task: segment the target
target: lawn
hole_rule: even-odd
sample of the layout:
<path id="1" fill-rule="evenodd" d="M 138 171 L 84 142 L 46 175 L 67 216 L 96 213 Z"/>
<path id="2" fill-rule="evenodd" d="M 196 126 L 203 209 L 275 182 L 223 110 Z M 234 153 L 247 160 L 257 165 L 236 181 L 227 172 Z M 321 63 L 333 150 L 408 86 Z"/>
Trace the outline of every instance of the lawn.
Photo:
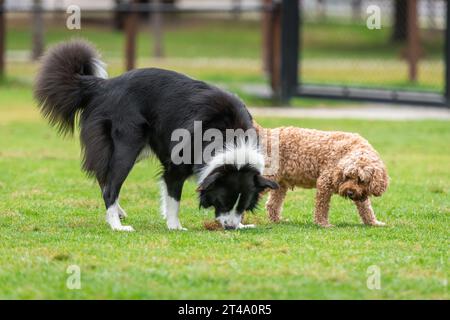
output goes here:
<path id="1" fill-rule="evenodd" d="M 0 298 L 45 298 L 54 299 L 88 298 L 213 299 L 217 298 L 240 299 L 331 299 L 393 299 L 449 299 L 448 284 L 449 270 L 448 266 L 450 195 L 450 127 L 448 122 L 434 121 L 400 122 L 304 119 L 256 119 L 264 126 L 292 125 L 331 130 L 357 131 L 370 140 L 387 164 L 393 182 L 384 197 L 374 200 L 374 207 L 379 219 L 387 223 L 387 228 L 372 228 L 361 225 L 355 209 L 348 201 L 334 197 L 330 214 L 334 228 L 322 229 L 312 225 L 313 190 L 295 190 L 288 195 L 284 215 L 290 221 L 275 225 L 268 222 L 262 205 L 255 213 L 247 215 L 247 221 L 258 225 L 256 229 L 230 232 L 205 230 L 202 223 L 213 216 L 212 212 L 198 209 L 194 184 L 190 181 L 185 187 L 181 206 L 181 221 L 189 230 L 185 232 L 169 232 L 159 214 L 159 200 L 157 180 L 158 163 L 150 160 L 138 163 L 124 185 L 121 202 L 129 215 L 126 222 L 137 230 L 133 233 L 112 232 L 104 220 L 104 208 L 98 187 L 80 171 L 78 138 L 63 139 L 41 119 L 33 103 L 29 82 L 4 82 L 0 90 Z M 69 290 L 66 285 L 68 267 L 74 265 L 81 269 L 81 290 Z M 367 269 L 376 265 L 381 273 L 381 290 L 370 290 L 367 286 Z"/>
<path id="2" fill-rule="evenodd" d="M 301 49 L 299 59 L 300 80 L 304 83 L 380 87 L 420 90 L 443 92 L 445 69 L 442 54 L 444 47 L 444 35 L 441 31 L 421 30 L 422 50 L 421 60 L 418 66 L 418 81 L 413 83 L 408 80 L 408 66 L 404 58 L 406 50 L 404 43 L 394 43 L 389 40 L 393 29 L 383 24 L 382 30 L 369 30 L 363 21 L 359 23 L 351 23 L 340 21 L 318 21 L 306 19 L 301 36 Z M 179 15 L 165 20 L 164 47 L 165 57 L 163 61 L 152 59 L 153 38 L 148 25 L 142 23 L 137 39 L 137 53 L 139 66 L 180 65 L 181 70 L 190 69 L 188 73 L 196 77 L 199 73 L 196 69 L 200 63 L 201 79 L 223 83 L 242 94 L 254 104 L 274 104 L 247 94 L 240 89 L 245 84 L 266 84 L 267 80 L 262 69 L 262 42 L 260 21 L 256 19 L 230 20 L 219 16 L 207 19 L 203 16 Z M 50 19 L 46 24 L 45 42 L 47 47 L 55 43 L 75 37 L 87 38 L 97 45 L 107 62 L 112 65 L 113 75 L 123 71 L 123 59 L 125 38 L 123 32 L 112 30 L 108 21 L 101 25 L 83 22 L 81 30 L 66 30 L 64 17 Z M 17 21 L 11 18 L 8 22 L 7 49 L 11 58 L 28 57 L 32 40 L 29 23 Z M 294 99 L 293 105 L 303 106 L 306 104 Z M 226 70 L 228 77 L 224 77 L 218 70 Z M 193 64 L 186 63 L 186 59 L 197 62 Z"/>

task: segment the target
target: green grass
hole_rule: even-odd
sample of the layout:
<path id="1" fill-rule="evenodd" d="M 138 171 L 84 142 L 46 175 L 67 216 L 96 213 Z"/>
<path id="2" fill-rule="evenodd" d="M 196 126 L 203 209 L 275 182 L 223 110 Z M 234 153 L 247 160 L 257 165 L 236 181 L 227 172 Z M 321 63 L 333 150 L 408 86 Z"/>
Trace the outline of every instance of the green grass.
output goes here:
<path id="1" fill-rule="evenodd" d="M 166 29 L 164 33 L 164 41 L 165 57 L 176 57 L 194 58 L 203 57 L 231 57 L 256 59 L 260 58 L 261 42 L 259 22 L 248 21 L 232 22 L 220 19 L 214 20 L 210 19 L 205 21 L 195 18 L 189 19 L 176 19 L 166 24 Z M 84 24 L 80 30 L 68 30 L 65 26 L 65 19 L 57 22 L 49 22 L 45 35 L 45 41 L 46 47 L 72 37 L 81 37 L 86 38 L 98 45 L 106 57 L 122 58 L 124 54 L 125 38 L 124 33 L 120 31 L 114 31 L 107 23 L 102 27 Z M 30 50 L 30 45 L 32 41 L 32 35 L 28 24 L 13 24 L 8 30 L 6 46 L 8 50 L 13 51 Z M 137 55 L 143 58 L 151 56 L 153 51 L 153 39 L 148 26 L 142 23 L 137 39 L 138 48 Z"/>
<path id="2" fill-rule="evenodd" d="M 443 92 L 445 68 L 442 57 L 444 45 L 442 32 L 422 30 L 422 59 L 418 67 L 418 82 L 410 82 L 408 76 L 408 66 L 404 58 L 406 49 L 404 44 L 390 42 L 391 28 L 384 24 L 382 30 L 368 30 L 364 23 L 348 23 L 341 21 L 314 21 L 306 20 L 301 38 L 300 67 L 302 83 L 309 83 L 365 86 L 378 88 L 382 87 Z M 186 61 L 177 63 L 195 77 L 200 72 L 202 79 L 227 84 L 255 104 L 266 105 L 275 103 L 246 94 L 239 89 L 244 84 L 253 83 L 260 84 L 267 83 L 261 64 L 262 50 L 260 21 L 256 20 L 231 21 L 220 17 L 216 19 L 205 19 L 200 16 L 178 16 L 166 19 L 164 37 L 165 61 L 156 61 L 152 58 L 153 38 L 146 23 L 142 23 L 137 39 L 137 53 L 139 67 L 146 67 L 156 65 L 173 65 L 172 61 L 182 59 L 194 59 L 209 67 L 207 71 L 197 71 L 195 67 L 186 68 Z M 124 33 L 112 30 L 106 21 L 102 27 L 83 22 L 81 30 L 66 30 L 64 19 L 52 19 L 46 23 L 45 43 L 47 47 L 58 42 L 75 37 L 82 37 L 90 40 L 98 46 L 104 57 L 118 71 L 111 74 L 118 74 L 123 71 L 123 63 L 116 62 L 123 59 L 124 47 Z M 12 57 L 30 50 L 32 40 L 29 24 L 11 19 L 8 28 L 6 47 Z M 303 106 L 302 102 L 294 99 L 293 105 Z"/>
<path id="3" fill-rule="evenodd" d="M 213 216 L 212 212 L 198 209 L 194 184 L 190 182 L 185 185 L 181 208 L 181 220 L 188 232 L 169 232 L 159 214 L 159 199 L 157 181 L 158 164 L 154 161 L 145 161 L 137 164 L 123 187 L 121 201 L 129 216 L 126 223 L 135 227 L 136 233 L 113 233 L 104 221 L 104 209 L 98 187 L 80 171 L 78 138 L 61 139 L 38 115 L 27 83 L 5 82 L 0 91 L 0 298 L 51 298 L 104 298 L 213 299 L 217 298 L 240 299 L 302 299 L 307 298 L 388 299 L 449 299 L 447 282 L 449 274 L 448 264 L 450 197 L 450 127 L 448 122 L 432 121 L 402 122 L 296 119 L 256 119 L 264 126 L 292 125 L 322 129 L 356 131 L 370 140 L 386 162 L 392 179 L 391 187 L 383 197 L 373 201 L 377 217 L 389 225 L 383 228 L 372 228 L 361 225 L 356 210 L 349 202 L 337 197 L 333 199 L 330 215 L 334 228 L 320 229 L 312 224 L 313 190 L 296 190 L 289 193 L 283 214 L 290 221 L 275 225 L 269 223 L 262 208 L 247 216 L 248 221 L 258 225 L 257 229 L 233 232 L 204 230 L 202 223 Z M 81 290 L 69 290 L 66 286 L 69 265 L 78 265 L 81 269 Z M 369 290 L 366 285 L 368 266 L 377 265 L 381 271 L 381 290 Z"/>

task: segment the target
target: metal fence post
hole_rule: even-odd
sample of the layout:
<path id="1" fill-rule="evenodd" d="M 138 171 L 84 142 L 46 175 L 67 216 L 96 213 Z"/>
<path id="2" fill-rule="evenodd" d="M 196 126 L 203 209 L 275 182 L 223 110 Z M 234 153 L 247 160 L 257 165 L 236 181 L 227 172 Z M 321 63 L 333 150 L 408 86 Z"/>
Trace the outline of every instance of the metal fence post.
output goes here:
<path id="1" fill-rule="evenodd" d="M 299 4 L 298 0 L 283 0 L 282 4 L 281 31 L 281 101 L 287 103 L 292 96 L 295 95 L 298 81 L 298 62 L 299 40 Z"/>

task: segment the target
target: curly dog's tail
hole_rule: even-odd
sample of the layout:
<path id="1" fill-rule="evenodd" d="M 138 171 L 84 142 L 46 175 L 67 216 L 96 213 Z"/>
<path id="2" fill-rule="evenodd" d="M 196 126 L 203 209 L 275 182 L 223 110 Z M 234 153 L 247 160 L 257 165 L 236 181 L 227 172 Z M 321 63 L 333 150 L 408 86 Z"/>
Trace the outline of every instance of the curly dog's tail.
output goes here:
<path id="1" fill-rule="evenodd" d="M 57 127 L 60 133 L 73 133 L 77 114 L 87 106 L 91 100 L 101 89 L 101 83 L 107 76 L 103 62 L 99 59 L 99 55 L 93 46 L 88 42 L 81 40 L 73 40 L 71 41 L 59 44 L 49 50 L 43 59 L 42 65 L 36 79 L 34 89 L 34 95 L 39 105 L 41 113 L 46 117 L 51 124 Z"/>

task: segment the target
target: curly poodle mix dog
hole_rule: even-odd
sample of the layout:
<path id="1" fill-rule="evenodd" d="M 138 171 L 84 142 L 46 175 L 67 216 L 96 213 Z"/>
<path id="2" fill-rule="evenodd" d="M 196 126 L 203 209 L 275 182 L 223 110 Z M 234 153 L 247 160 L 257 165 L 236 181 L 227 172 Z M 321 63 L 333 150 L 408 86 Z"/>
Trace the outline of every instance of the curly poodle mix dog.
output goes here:
<path id="1" fill-rule="evenodd" d="M 287 190 L 295 187 L 310 188 L 317 188 L 314 219 L 315 223 L 320 226 L 327 227 L 333 226 L 329 223 L 328 217 L 330 200 L 333 194 L 338 194 L 353 201 L 364 224 L 376 226 L 383 226 L 383 222 L 377 220 L 370 202 L 369 196 L 381 196 L 387 189 L 389 179 L 385 165 L 369 142 L 357 134 L 344 132 L 331 132 L 291 127 L 284 127 L 273 129 L 265 129 L 255 124 L 258 131 L 263 140 L 271 141 L 270 136 L 279 135 L 279 165 L 275 174 L 269 177 L 278 183 L 280 188 L 276 190 L 271 190 L 266 205 L 269 217 L 274 222 L 280 221 L 282 208 Z M 268 145 L 269 154 L 272 146 Z"/>

